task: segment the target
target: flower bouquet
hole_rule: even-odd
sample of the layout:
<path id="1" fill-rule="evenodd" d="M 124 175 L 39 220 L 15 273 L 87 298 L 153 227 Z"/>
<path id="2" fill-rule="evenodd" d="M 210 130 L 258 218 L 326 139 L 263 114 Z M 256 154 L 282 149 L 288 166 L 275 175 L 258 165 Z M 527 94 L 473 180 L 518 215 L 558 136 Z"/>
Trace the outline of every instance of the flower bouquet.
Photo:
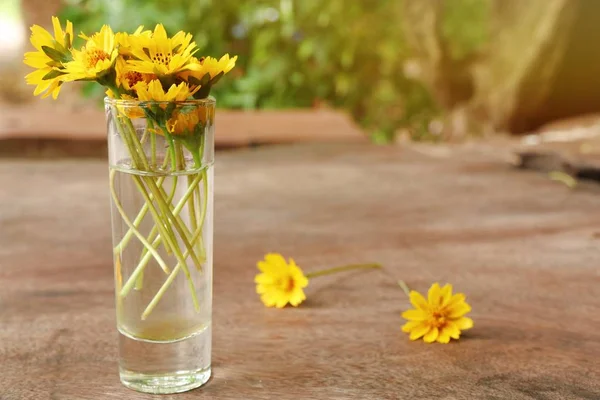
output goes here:
<path id="1" fill-rule="evenodd" d="M 122 383 L 134 389 L 154 393 L 170 393 L 183 391 L 202 385 L 210 376 L 212 277 L 212 202 L 215 100 L 209 96 L 211 88 L 235 66 L 236 57 L 199 57 L 197 46 L 189 33 L 179 32 L 170 37 L 159 23 L 152 32 L 141 27 L 133 33 L 115 32 L 107 25 L 92 35 L 81 34 L 84 44 L 79 49 L 73 46 L 73 26 L 68 20 L 64 29 L 57 17 L 52 17 L 54 35 L 39 26 L 32 26 L 31 42 L 36 50 L 25 54 L 25 63 L 36 70 L 26 76 L 27 83 L 36 85 L 34 94 L 56 98 L 63 84 L 72 81 L 95 81 L 106 88 L 105 108 L 108 125 L 109 167 L 118 330 L 120 334 L 120 370 Z"/>

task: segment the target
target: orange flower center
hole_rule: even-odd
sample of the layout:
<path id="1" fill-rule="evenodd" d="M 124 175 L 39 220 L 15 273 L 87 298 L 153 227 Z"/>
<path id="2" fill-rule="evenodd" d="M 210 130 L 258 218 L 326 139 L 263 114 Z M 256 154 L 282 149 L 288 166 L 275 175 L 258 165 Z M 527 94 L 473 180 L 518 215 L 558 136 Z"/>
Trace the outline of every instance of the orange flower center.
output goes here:
<path id="1" fill-rule="evenodd" d="M 94 49 L 86 51 L 86 64 L 87 68 L 94 68 L 98 62 L 102 60 L 106 60 L 110 58 L 109 54 L 104 51 L 101 49 Z"/>
<path id="2" fill-rule="evenodd" d="M 123 76 L 130 88 L 131 88 L 137 83 L 143 80 L 143 77 L 141 73 L 136 71 L 128 71 Z"/>
<path id="3" fill-rule="evenodd" d="M 152 59 L 154 63 L 159 63 L 167 66 L 171 59 L 172 55 L 169 51 L 169 53 L 156 52 L 158 53 L 153 54 Z"/>
<path id="4" fill-rule="evenodd" d="M 447 321 L 445 314 L 445 313 L 440 310 L 436 310 L 431 313 L 431 316 L 430 321 L 432 325 L 438 328 L 441 328 L 445 326 Z"/>
<path id="5" fill-rule="evenodd" d="M 291 276 L 290 278 L 289 276 L 286 289 L 287 292 L 292 292 L 294 290 L 295 284 L 294 280 Z"/>
<path id="6" fill-rule="evenodd" d="M 280 278 L 277 282 L 277 286 L 278 286 L 286 292 L 289 293 L 293 291 L 295 287 L 295 282 L 292 276 L 285 278 Z"/>

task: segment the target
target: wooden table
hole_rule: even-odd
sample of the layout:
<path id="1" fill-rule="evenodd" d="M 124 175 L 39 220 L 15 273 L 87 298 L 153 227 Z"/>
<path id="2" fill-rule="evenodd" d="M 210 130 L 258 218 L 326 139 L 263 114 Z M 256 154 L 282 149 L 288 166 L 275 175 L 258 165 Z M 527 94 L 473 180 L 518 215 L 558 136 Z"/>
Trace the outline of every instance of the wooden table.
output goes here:
<path id="1" fill-rule="evenodd" d="M 512 399 L 600 399 L 600 188 L 584 184 L 573 191 L 534 172 L 519 172 L 502 161 L 495 150 L 437 147 L 424 152 L 410 149 L 354 145 L 280 146 L 218 153 L 216 187 L 213 378 L 204 388 L 166 399 Z M 154 399 L 122 387 L 118 378 L 106 163 L 102 160 L 29 161 L 0 159 L 0 400 L 53 399 Z M 468 296 L 476 326 L 458 342 L 445 345 L 411 342 L 401 330 L 401 312 L 409 307 L 407 300 L 395 283 L 399 278 L 422 292 L 434 281 L 449 282 Z M 383 271 L 360 271 L 313 280 L 307 290 L 308 299 L 299 309 L 265 309 L 259 301 L 253 282 L 256 261 L 271 250 L 293 257 L 306 271 L 351 263 L 378 262 L 386 266 Z"/>

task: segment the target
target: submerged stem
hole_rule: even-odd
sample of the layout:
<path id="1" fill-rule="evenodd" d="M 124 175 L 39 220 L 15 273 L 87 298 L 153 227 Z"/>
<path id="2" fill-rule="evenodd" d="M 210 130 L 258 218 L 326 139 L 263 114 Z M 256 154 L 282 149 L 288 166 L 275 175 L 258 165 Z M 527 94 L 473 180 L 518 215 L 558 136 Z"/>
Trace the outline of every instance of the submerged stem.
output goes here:
<path id="1" fill-rule="evenodd" d="M 142 320 L 146 319 L 149 314 L 150 314 L 161 299 L 165 292 L 172 283 L 182 266 L 179 262 L 165 281 L 159 290 L 150 302 L 144 311 L 142 315 Z M 192 240 L 197 240 L 200 236 L 203 230 L 198 229 L 195 233 Z M 193 297 L 194 305 L 196 311 L 199 311 L 199 304 L 197 298 Z M 185 252 L 184 258 L 188 256 L 188 252 Z"/>
<path id="2" fill-rule="evenodd" d="M 126 296 L 135 283 L 136 279 L 143 271 L 152 256 L 150 253 L 147 253 L 139 263 L 123 287 L 120 292 L 120 296 Z M 175 215 L 179 214 L 188 200 L 189 197 L 198 185 L 201 178 L 200 173 L 194 180 L 176 206 L 173 211 Z M 152 247 L 156 247 L 161 243 L 162 239 L 159 235 L 152 243 Z M 198 239 L 196 233 L 192 238 L 192 242 Z M 186 252 L 183 257 L 188 257 L 190 253 Z"/>
<path id="3" fill-rule="evenodd" d="M 128 230 L 119 243 L 115 246 L 113 250 L 115 254 L 120 252 L 126 247 L 133 235 L 133 231 Z M 133 222 L 133 224 L 137 229 L 145 217 L 148 211 L 148 204 L 145 202 L 140 211 Z M 169 161 L 169 154 L 167 154 L 163 163 L 163 167 L 164 169 Z M 161 185 L 167 177 L 160 177 L 157 181 L 157 185 Z M 154 134 L 150 137 L 153 138 Z"/>
<path id="4" fill-rule="evenodd" d="M 169 274 L 170 270 L 162 258 L 154 248 L 145 238 L 133 225 L 131 221 L 128 217 L 119 200 L 114 185 L 114 179 L 115 171 L 111 170 L 109 175 L 109 184 L 112 197 L 113 201 L 123 220 L 129 227 L 138 238 L 141 242 L 155 258 L 165 273 Z"/>

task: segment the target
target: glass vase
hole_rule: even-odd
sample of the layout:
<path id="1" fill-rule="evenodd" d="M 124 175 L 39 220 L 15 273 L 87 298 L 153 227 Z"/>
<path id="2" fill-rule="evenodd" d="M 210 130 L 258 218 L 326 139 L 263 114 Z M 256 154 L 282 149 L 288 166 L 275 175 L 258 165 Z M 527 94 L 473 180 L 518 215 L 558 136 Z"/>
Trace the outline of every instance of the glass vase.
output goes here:
<path id="1" fill-rule="evenodd" d="M 213 229 L 214 102 L 212 98 L 181 102 L 141 102 L 106 98 L 105 103 L 108 134 L 109 162 L 109 182 L 111 205 L 117 327 L 119 334 L 119 369 L 121 382 L 130 389 L 150 393 L 177 393 L 199 387 L 208 381 L 211 371 L 212 251 Z"/>

